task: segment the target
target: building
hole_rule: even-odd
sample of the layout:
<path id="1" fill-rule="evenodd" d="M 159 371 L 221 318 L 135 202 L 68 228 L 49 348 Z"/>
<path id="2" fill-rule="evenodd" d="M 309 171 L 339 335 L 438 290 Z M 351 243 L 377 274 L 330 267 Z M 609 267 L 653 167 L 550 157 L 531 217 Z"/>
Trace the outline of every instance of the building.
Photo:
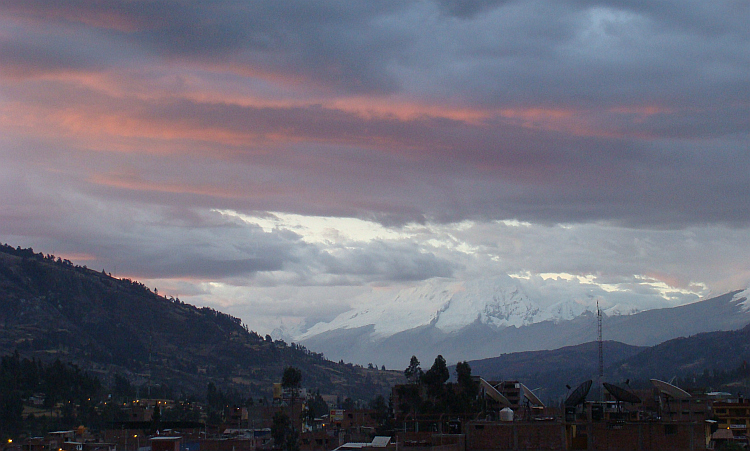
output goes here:
<path id="1" fill-rule="evenodd" d="M 730 439 L 739 443 L 748 444 L 748 428 L 750 428 L 750 400 L 741 398 L 735 400 L 726 400 L 714 402 L 711 407 L 711 411 L 713 418 L 716 422 L 717 432 L 722 430 L 731 432 L 731 436 L 725 432 L 713 438 L 717 438 Z"/>

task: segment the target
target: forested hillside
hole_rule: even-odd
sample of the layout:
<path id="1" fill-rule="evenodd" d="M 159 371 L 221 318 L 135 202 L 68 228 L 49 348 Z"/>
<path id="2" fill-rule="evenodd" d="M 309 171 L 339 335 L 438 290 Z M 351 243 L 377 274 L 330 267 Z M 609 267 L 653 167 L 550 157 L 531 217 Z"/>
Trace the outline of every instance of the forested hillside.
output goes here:
<path id="1" fill-rule="evenodd" d="M 57 359 L 75 364 L 98 375 L 108 384 L 116 374 L 123 375 L 136 386 L 165 386 L 173 393 L 204 393 L 209 381 L 224 390 L 232 390 L 254 396 L 270 396 L 272 383 L 279 381 L 286 365 L 302 369 L 303 385 L 328 393 L 356 399 L 370 399 L 378 394 L 387 392 L 390 386 L 401 379 L 401 374 L 328 361 L 323 356 L 297 345 L 261 336 L 243 326 L 239 319 L 209 308 L 198 308 L 175 299 L 167 299 L 136 281 L 112 278 L 109 274 L 74 265 L 69 261 L 25 249 L 0 245 L 0 354 L 6 355 L 18 350 L 21 355 L 46 361 Z"/>

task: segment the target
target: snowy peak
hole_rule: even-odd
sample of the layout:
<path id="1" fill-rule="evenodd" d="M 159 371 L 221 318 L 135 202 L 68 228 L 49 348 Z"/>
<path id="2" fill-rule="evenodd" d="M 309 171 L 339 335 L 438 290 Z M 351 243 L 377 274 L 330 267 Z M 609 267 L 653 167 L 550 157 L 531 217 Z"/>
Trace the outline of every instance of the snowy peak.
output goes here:
<path id="1" fill-rule="evenodd" d="M 297 338 L 303 340 L 325 332 L 341 329 L 352 329 L 368 326 L 374 326 L 373 338 L 384 338 L 406 330 L 425 325 L 432 324 L 437 318 L 439 312 L 445 309 L 455 291 L 461 288 L 454 284 L 438 281 L 429 281 L 423 284 L 395 292 L 389 290 L 377 291 L 354 299 L 353 303 L 362 306 L 341 314 L 328 323 L 318 323 Z"/>
<path id="2" fill-rule="evenodd" d="M 497 327 L 520 326 L 534 322 L 535 317 L 541 312 L 539 306 L 531 302 L 528 297 L 510 277 L 496 279 L 465 282 L 461 284 L 462 289 L 455 292 L 443 311 L 439 312 L 435 326 L 445 332 L 454 332 L 475 322 L 490 325 Z"/>
<path id="3" fill-rule="evenodd" d="M 395 292 L 391 291 L 375 292 L 353 302 L 362 306 L 344 313 L 328 323 L 319 323 L 297 337 L 298 340 L 304 340 L 319 334 L 335 330 L 373 326 L 372 339 L 382 339 L 407 330 L 431 325 L 445 333 L 454 333 L 474 323 L 492 326 L 499 329 L 512 326 L 519 327 L 547 320 L 559 321 L 575 318 L 590 309 L 573 300 L 569 300 L 543 305 L 530 299 L 519 282 L 507 275 L 495 278 L 466 281 L 454 281 L 435 279 Z"/>

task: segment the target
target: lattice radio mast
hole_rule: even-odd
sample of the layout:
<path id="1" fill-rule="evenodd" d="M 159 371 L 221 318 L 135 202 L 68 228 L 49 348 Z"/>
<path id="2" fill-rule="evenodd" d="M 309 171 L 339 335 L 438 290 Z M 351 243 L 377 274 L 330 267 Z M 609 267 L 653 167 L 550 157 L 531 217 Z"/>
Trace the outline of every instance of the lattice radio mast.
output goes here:
<path id="1" fill-rule="evenodd" d="M 599 388 L 600 401 L 603 401 L 603 387 L 602 387 L 604 371 L 603 356 L 603 350 L 602 327 L 602 315 L 601 311 L 599 307 L 599 303 L 597 300 L 597 307 L 598 339 L 599 378 L 598 384 Z"/>

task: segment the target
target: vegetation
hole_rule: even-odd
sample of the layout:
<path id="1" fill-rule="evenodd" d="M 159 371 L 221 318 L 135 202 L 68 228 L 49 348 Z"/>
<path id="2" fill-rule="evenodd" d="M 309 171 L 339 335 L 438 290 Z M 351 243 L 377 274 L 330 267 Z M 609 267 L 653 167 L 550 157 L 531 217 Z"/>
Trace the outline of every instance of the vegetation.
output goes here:
<path id="1" fill-rule="evenodd" d="M 445 361 L 442 355 L 438 355 L 430 369 L 426 372 L 422 372 L 418 358 L 412 356 L 409 366 L 403 371 L 409 383 L 397 387 L 400 402 L 397 408 L 404 414 L 439 414 L 443 413 L 462 414 L 473 412 L 478 408 L 477 397 L 479 393 L 478 385 L 471 377 L 471 369 L 468 363 L 462 361 L 456 366 L 457 383 L 449 383 L 450 374 Z"/>
<path id="2" fill-rule="evenodd" d="M 299 433 L 294 429 L 292 421 L 284 411 L 279 411 L 274 416 L 271 430 L 271 434 L 274 440 L 275 448 L 285 451 L 299 451 Z"/>
<path id="3" fill-rule="evenodd" d="M 50 364 L 44 364 L 37 360 L 22 359 L 17 353 L 0 358 L 0 437 L 14 437 L 21 433 L 38 434 L 43 431 L 56 429 L 71 428 L 80 424 L 101 424 L 106 418 L 106 412 L 100 412 L 97 407 L 102 388 L 98 379 L 89 375 L 73 364 L 64 364 L 57 360 Z M 32 413 L 23 416 L 24 404 L 31 400 L 36 404 L 36 414 Z M 56 416 L 48 415 L 53 409 L 57 412 Z"/>
<path id="4" fill-rule="evenodd" d="M 285 368 L 282 377 L 282 386 L 283 388 L 291 390 L 292 394 L 292 400 L 297 399 L 301 385 L 302 378 L 302 374 L 301 369 L 290 366 Z"/>

